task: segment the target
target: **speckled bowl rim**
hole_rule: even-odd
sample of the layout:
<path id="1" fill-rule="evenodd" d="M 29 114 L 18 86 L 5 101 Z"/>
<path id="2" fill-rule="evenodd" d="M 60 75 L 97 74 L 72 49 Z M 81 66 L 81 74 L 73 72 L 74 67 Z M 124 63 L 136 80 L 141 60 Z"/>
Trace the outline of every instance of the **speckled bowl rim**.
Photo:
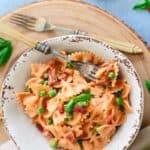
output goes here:
<path id="1" fill-rule="evenodd" d="M 64 36 L 60 36 L 52 38 L 51 38 L 41 41 L 45 43 L 52 40 L 56 40 L 57 38 L 61 38 L 64 42 L 66 39 L 70 39 L 72 43 L 73 42 L 77 42 L 84 41 L 84 40 L 91 41 L 93 42 L 103 44 L 101 45 L 108 49 L 113 53 L 117 55 L 119 55 L 127 61 L 127 64 L 130 64 L 130 66 L 132 70 L 133 73 L 134 71 L 134 76 L 136 77 L 140 90 L 140 97 L 141 95 L 139 102 L 140 100 L 140 108 L 139 115 L 139 119 L 134 125 L 136 129 L 135 133 L 131 135 L 129 141 L 128 139 L 128 144 L 124 146 L 123 150 L 127 150 L 134 141 L 138 134 L 142 123 L 144 111 L 144 93 L 142 84 L 139 76 L 131 61 L 123 54 L 119 51 L 113 48 L 104 42 L 101 41 L 89 36 L 77 35 L 68 35 Z M 33 48 L 24 52 L 19 56 L 15 62 L 8 71 L 3 81 L 1 89 L 1 97 L 0 97 L 2 100 L 1 99 L 2 105 L 2 119 L 4 123 L 6 130 L 7 133 L 10 138 L 14 143 L 16 146 L 18 150 L 22 150 L 21 149 L 17 144 L 15 140 L 9 131 L 7 124 L 5 120 L 6 119 L 3 112 L 4 112 L 4 105 L 5 101 L 3 95 L 4 88 L 5 84 L 5 80 L 8 78 L 9 74 L 9 73 L 16 65 L 19 61 L 20 57 L 24 56 L 28 54 L 32 51 L 34 51 L 34 48 Z M 126 65 L 125 63 L 124 65 Z"/>

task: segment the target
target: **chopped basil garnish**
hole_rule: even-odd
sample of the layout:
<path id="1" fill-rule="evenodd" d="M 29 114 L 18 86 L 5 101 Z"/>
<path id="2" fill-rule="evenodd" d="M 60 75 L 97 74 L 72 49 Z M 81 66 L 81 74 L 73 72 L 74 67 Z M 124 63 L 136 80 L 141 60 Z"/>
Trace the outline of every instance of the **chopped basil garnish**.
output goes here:
<path id="1" fill-rule="evenodd" d="M 124 112 L 125 109 L 123 105 L 120 105 L 119 107 L 120 111 Z"/>
<path id="2" fill-rule="evenodd" d="M 68 113 L 72 113 L 74 106 L 79 102 L 87 102 L 94 96 L 92 94 L 84 93 L 85 94 L 81 94 L 72 98 L 68 103 L 66 106 L 65 111 Z"/>
<path id="3" fill-rule="evenodd" d="M 79 145 L 82 145 L 83 139 L 78 139 L 77 141 Z"/>
<path id="4" fill-rule="evenodd" d="M 81 107 L 84 107 L 88 106 L 88 101 L 81 101 L 76 104 L 77 105 Z"/>
<path id="5" fill-rule="evenodd" d="M 67 68 L 71 68 L 69 69 L 73 68 L 73 64 L 70 62 L 67 63 Z"/>
<path id="6" fill-rule="evenodd" d="M 119 90 L 119 91 L 112 93 L 117 97 L 121 97 L 122 95 L 123 90 Z"/>

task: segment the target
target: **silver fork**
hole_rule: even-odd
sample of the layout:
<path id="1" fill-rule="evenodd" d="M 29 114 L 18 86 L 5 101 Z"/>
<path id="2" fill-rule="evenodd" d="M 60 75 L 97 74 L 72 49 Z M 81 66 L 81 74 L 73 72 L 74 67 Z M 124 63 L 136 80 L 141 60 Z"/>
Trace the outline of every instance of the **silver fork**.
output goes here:
<path id="1" fill-rule="evenodd" d="M 50 30 L 58 30 L 64 32 L 68 34 L 72 34 L 87 35 L 87 32 L 80 31 L 79 29 L 75 30 L 67 28 L 57 26 L 50 23 L 44 18 L 36 18 L 21 14 L 14 14 L 14 15 L 10 17 L 10 22 L 21 26 L 27 29 L 32 30 L 38 32 L 42 32 Z M 96 34 L 91 34 L 97 37 L 102 41 L 105 42 L 111 46 L 117 49 L 118 49 L 123 52 L 136 54 L 138 53 L 142 53 L 142 49 L 136 45 L 137 44 L 127 42 L 119 41 L 118 41 L 111 39 L 100 36 L 99 36 Z"/>
<path id="2" fill-rule="evenodd" d="M 69 34 L 76 34 L 85 35 L 88 33 L 78 30 L 80 29 L 77 29 L 75 30 L 63 27 L 57 26 L 53 24 L 52 24 L 46 20 L 46 19 L 42 17 L 38 18 L 32 17 L 26 15 L 20 14 L 15 14 L 10 17 L 10 22 L 15 24 L 18 25 L 19 25 L 27 29 L 32 30 L 38 32 L 42 32 L 47 31 L 56 30 Z"/>
<path id="3" fill-rule="evenodd" d="M 3 24 L 1 21 L 0 23 L 0 32 L 9 36 L 13 38 L 26 44 L 32 48 L 36 48 L 34 49 L 36 50 L 45 54 L 45 55 L 49 54 L 53 54 L 52 55 L 60 58 L 64 60 L 69 63 L 72 63 L 73 67 L 78 70 L 79 70 L 81 74 L 90 80 L 96 80 L 95 76 L 96 72 L 98 69 L 99 68 L 95 65 L 87 63 L 72 61 L 69 58 L 62 55 L 57 51 L 52 49 L 51 48 L 49 44 L 50 43 L 45 42 L 41 42 L 37 41 L 36 40 L 26 36 L 25 35 L 10 27 L 6 24 Z"/>
<path id="4" fill-rule="evenodd" d="M 68 63 L 72 63 L 70 64 L 74 66 L 73 67 L 79 71 L 83 76 L 90 80 L 95 81 L 96 81 L 96 76 L 95 78 L 96 73 L 100 67 L 91 63 L 86 63 L 78 61 L 73 61 L 69 59 L 69 58 L 65 56 L 60 54 L 59 52 L 55 50 L 51 50 L 50 46 L 45 43 L 39 43 L 41 42 L 37 43 L 36 48 L 35 46 L 36 50 L 37 50 L 43 53 L 44 52 L 46 54 L 51 54 L 56 57 L 58 57 L 62 59 Z"/>

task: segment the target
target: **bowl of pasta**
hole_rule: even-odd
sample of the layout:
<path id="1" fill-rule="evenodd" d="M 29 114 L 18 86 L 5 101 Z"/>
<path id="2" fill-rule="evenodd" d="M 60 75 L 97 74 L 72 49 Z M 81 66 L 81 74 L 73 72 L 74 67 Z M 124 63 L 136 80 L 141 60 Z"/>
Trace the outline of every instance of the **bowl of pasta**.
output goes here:
<path id="1" fill-rule="evenodd" d="M 51 38 L 42 42 L 50 45 L 52 49 L 58 50 L 63 55 L 74 61 L 88 62 L 99 66 L 99 69 L 96 75 L 96 81 L 91 81 L 82 76 L 79 71 L 74 68 L 72 64 L 67 63 L 59 58 L 50 55 L 45 55 L 33 49 L 31 49 L 23 53 L 9 71 L 3 83 L 2 90 L 3 118 L 7 129 L 12 139 L 21 150 L 50 150 L 48 149 L 69 150 L 123 150 L 127 149 L 131 145 L 139 131 L 143 115 L 143 91 L 140 80 L 132 64 L 123 54 L 104 43 L 87 36 L 73 35 Z"/>

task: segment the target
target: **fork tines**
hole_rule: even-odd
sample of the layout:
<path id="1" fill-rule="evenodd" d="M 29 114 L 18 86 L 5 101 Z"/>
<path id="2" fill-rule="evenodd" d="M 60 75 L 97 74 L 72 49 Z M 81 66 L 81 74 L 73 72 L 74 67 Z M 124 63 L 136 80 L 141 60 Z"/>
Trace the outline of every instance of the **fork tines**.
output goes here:
<path id="1" fill-rule="evenodd" d="M 98 71 L 99 67 L 95 65 L 94 64 L 92 68 L 87 74 L 88 78 L 89 78 L 94 81 L 95 80 L 96 80 L 95 76 L 97 71 Z"/>
<path id="2" fill-rule="evenodd" d="M 20 25 L 28 29 L 30 29 L 34 28 L 34 26 L 37 20 L 36 18 L 28 16 L 21 14 L 15 14 L 10 17 L 10 22 L 17 25 Z"/>

